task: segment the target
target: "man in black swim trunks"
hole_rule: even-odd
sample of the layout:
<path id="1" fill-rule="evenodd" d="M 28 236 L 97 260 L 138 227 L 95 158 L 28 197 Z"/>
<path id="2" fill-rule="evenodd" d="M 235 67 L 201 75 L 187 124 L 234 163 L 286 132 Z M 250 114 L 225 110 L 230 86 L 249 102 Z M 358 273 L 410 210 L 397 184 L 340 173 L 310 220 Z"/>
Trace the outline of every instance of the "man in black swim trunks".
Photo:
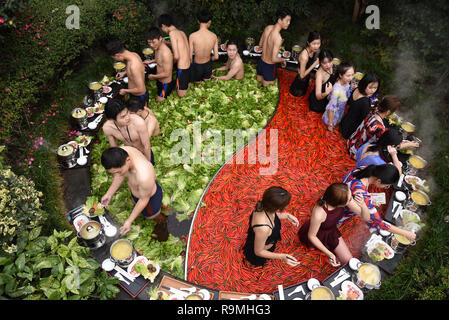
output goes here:
<path id="1" fill-rule="evenodd" d="M 145 103 L 145 107 L 148 104 L 149 96 L 145 86 L 145 69 L 141 59 L 138 54 L 125 49 L 121 42 L 117 40 L 113 40 L 107 44 L 106 48 L 109 54 L 114 60 L 126 63 L 126 70 L 117 74 L 115 79 L 120 79 L 127 75 L 128 79 L 128 88 L 119 90 L 120 95 L 130 94 L 130 99 L 136 99 Z"/>
<path id="2" fill-rule="evenodd" d="M 101 157 L 101 162 L 104 167 L 109 173 L 113 174 L 113 180 L 111 185 L 100 201 L 106 208 L 112 199 L 112 197 L 126 179 L 128 179 L 128 186 L 131 192 L 131 195 L 135 205 L 130 215 L 123 225 L 120 229 L 120 234 L 123 235 L 130 231 L 131 225 L 136 218 L 141 214 L 147 219 L 156 219 L 159 225 L 165 223 L 165 217 L 161 212 L 163 193 L 162 189 L 157 182 L 155 171 L 152 165 L 140 151 L 135 148 L 128 146 L 112 147 L 104 151 Z M 169 237 L 167 232 L 165 239 L 158 238 L 159 241 L 165 241 Z"/>
<path id="3" fill-rule="evenodd" d="M 191 61 L 190 50 L 188 41 L 187 37 L 183 31 L 176 28 L 177 27 L 173 24 L 173 20 L 171 16 L 167 14 L 164 14 L 159 17 L 158 22 L 159 26 L 163 32 L 168 34 L 170 38 L 170 43 L 172 48 L 174 61 L 177 63 L 177 75 L 176 84 L 178 96 L 181 98 L 185 96 L 189 87 L 191 76 Z"/>
<path id="4" fill-rule="evenodd" d="M 200 26 L 199 30 L 193 33 L 189 36 L 190 52 L 191 57 L 194 53 L 194 61 L 192 65 L 192 81 L 198 84 L 201 81 L 206 81 L 211 79 L 212 73 L 212 60 L 219 60 L 218 49 L 218 39 L 215 33 L 211 32 L 209 29 L 212 17 L 210 13 L 206 11 L 200 11 L 197 16 Z M 211 58 L 212 49 L 214 53 L 213 57 Z"/>
<path id="5" fill-rule="evenodd" d="M 158 94 L 155 101 L 159 102 L 164 101 L 170 94 L 175 86 L 175 82 L 172 78 L 173 62 L 173 55 L 171 51 L 165 43 L 165 41 L 162 37 L 161 31 L 157 27 L 153 27 L 148 30 L 147 35 L 147 41 L 150 46 L 155 50 L 155 60 L 145 60 L 144 63 L 150 64 L 156 62 L 157 64 L 157 74 L 150 74 L 147 78 L 151 80 L 156 79 L 157 81 Z"/>
<path id="6" fill-rule="evenodd" d="M 281 63 L 282 68 L 286 66 L 286 61 L 282 58 L 278 57 L 279 50 L 283 42 L 283 40 L 279 31 L 288 29 L 291 21 L 291 11 L 286 8 L 282 8 L 276 13 L 277 21 L 273 28 L 269 32 L 263 45 L 263 50 L 261 59 L 259 61 L 257 68 L 257 81 L 262 81 L 264 87 L 274 84 L 276 67 L 276 63 Z"/>

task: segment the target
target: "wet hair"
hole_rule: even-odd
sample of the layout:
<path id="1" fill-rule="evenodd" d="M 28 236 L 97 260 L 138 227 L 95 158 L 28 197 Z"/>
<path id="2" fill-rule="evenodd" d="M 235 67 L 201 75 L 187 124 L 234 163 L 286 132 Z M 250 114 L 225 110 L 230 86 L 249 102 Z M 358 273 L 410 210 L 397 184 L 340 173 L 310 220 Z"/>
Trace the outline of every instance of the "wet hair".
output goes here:
<path id="1" fill-rule="evenodd" d="M 238 51 L 238 41 L 236 40 L 230 40 L 227 42 L 227 46 L 231 45 L 235 45 L 237 48 Z"/>
<path id="2" fill-rule="evenodd" d="M 158 25 L 161 29 L 162 25 L 169 27 L 175 24 L 172 17 L 168 14 L 162 14 L 158 19 Z"/>
<path id="3" fill-rule="evenodd" d="M 342 62 L 341 64 L 337 66 L 337 74 L 340 79 L 350 68 L 354 68 L 353 65 L 347 62 Z"/>
<path id="4" fill-rule="evenodd" d="M 377 82 L 379 84 L 377 89 L 375 93 L 374 94 L 378 92 L 380 85 L 380 81 L 378 76 L 374 73 L 368 73 L 363 76 L 363 78 L 359 81 L 358 86 L 358 88 L 359 92 L 366 95 L 366 89 L 370 83 L 375 83 Z"/>
<path id="5" fill-rule="evenodd" d="M 126 106 L 122 100 L 116 99 L 110 99 L 107 103 L 105 107 L 105 111 L 104 112 L 107 119 L 116 120 L 118 114 L 123 111 L 126 107 Z"/>
<path id="6" fill-rule="evenodd" d="M 331 205 L 332 207 L 336 207 L 341 206 L 346 204 L 348 200 L 348 191 L 349 189 L 347 184 L 343 183 L 334 183 L 326 188 L 323 196 L 317 201 L 317 205 L 322 207 L 325 204 Z"/>
<path id="7" fill-rule="evenodd" d="M 321 39 L 321 36 L 319 32 L 315 31 L 311 31 L 308 36 L 307 43 L 309 43 L 309 45 L 312 41 L 316 40 Z"/>
<path id="8" fill-rule="evenodd" d="M 255 211 L 259 212 L 266 210 L 270 212 L 274 212 L 278 210 L 283 210 L 289 203 L 291 199 L 291 195 L 288 191 L 281 187 L 277 186 L 272 186 L 265 190 L 263 195 L 262 200 L 258 201 L 255 207 Z"/>
<path id="9" fill-rule="evenodd" d="M 382 184 L 390 185 L 396 183 L 399 179 L 399 172 L 397 168 L 393 165 L 389 164 L 382 165 L 370 165 L 357 171 L 353 173 L 354 178 L 359 179 L 373 177 L 380 179 Z"/>
<path id="10" fill-rule="evenodd" d="M 205 10 L 202 10 L 197 13 L 197 20 L 201 23 L 207 23 L 212 19 L 212 15 L 209 11 Z"/>
<path id="11" fill-rule="evenodd" d="M 125 52 L 125 48 L 122 43 L 118 40 L 112 40 L 106 44 L 106 50 L 108 54 L 108 55 L 113 56 L 116 54 Z"/>
<path id="12" fill-rule="evenodd" d="M 147 32 L 146 37 L 147 35 L 147 40 L 149 40 L 158 39 L 162 37 L 162 34 L 159 28 L 155 27 L 150 27 Z"/>
<path id="13" fill-rule="evenodd" d="M 386 95 L 378 102 L 376 107 L 377 107 L 378 112 L 385 113 L 383 112 L 390 111 L 391 113 L 395 113 L 398 109 L 399 110 L 401 104 L 399 100 L 396 96 L 392 95 Z"/>
<path id="14" fill-rule="evenodd" d="M 392 161 L 390 154 L 389 154 L 387 146 L 395 146 L 399 145 L 402 141 L 403 137 L 399 130 L 395 128 L 390 128 L 381 135 L 377 142 L 366 149 L 366 152 L 378 152 L 380 157 L 385 161 L 388 162 Z"/>
<path id="15" fill-rule="evenodd" d="M 291 10 L 285 7 L 282 7 L 276 11 L 276 23 L 280 18 L 281 20 L 288 16 L 292 17 L 292 13 Z"/>
<path id="16" fill-rule="evenodd" d="M 333 59 L 333 55 L 331 51 L 329 50 L 323 49 L 325 50 L 320 51 L 319 56 L 318 55 L 320 63 L 324 61 L 324 59 L 328 58 L 331 62 Z"/>
<path id="17" fill-rule="evenodd" d="M 126 106 L 129 111 L 135 113 L 140 110 L 144 110 L 145 104 L 145 102 L 139 99 L 134 98 L 130 98 L 127 102 Z"/>
<path id="18" fill-rule="evenodd" d="M 112 168 L 120 168 L 125 164 L 126 160 L 129 155 L 125 150 L 119 147 L 110 147 L 103 152 L 101 158 L 101 162 L 103 166 L 106 170 L 108 170 Z"/>

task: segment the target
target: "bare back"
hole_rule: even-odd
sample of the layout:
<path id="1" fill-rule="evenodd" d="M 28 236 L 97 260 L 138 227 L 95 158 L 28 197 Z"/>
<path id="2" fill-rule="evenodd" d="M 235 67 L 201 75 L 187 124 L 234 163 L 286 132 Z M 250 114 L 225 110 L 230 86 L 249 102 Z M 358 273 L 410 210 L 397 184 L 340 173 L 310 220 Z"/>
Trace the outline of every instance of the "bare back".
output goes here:
<path id="1" fill-rule="evenodd" d="M 128 88 L 131 89 L 136 88 L 140 88 L 136 95 L 140 95 L 145 94 L 146 90 L 145 83 L 145 67 L 139 55 L 133 52 L 130 52 L 130 59 L 127 60 L 127 65 L 126 69 L 128 78 Z"/>
<path id="2" fill-rule="evenodd" d="M 261 37 L 259 42 L 259 46 L 263 48 L 262 49 L 266 48 L 267 38 L 270 33 L 273 29 L 274 25 L 270 25 L 266 26 Z"/>
<path id="3" fill-rule="evenodd" d="M 174 58 L 177 63 L 178 69 L 188 69 L 191 63 L 189 43 L 187 37 L 183 31 L 176 29 L 169 32 L 170 42 L 172 46 Z"/>
<path id="4" fill-rule="evenodd" d="M 264 46 L 262 54 L 262 60 L 267 63 L 270 64 L 274 64 L 273 59 L 273 55 L 278 53 L 279 50 L 282 42 L 282 38 L 279 31 L 278 31 L 273 27 L 269 33 L 268 34 L 266 40 L 266 44 L 264 44 Z"/>
<path id="5" fill-rule="evenodd" d="M 189 39 L 191 50 L 192 52 L 192 47 L 195 55 L 194 58 L 195 63 L 202 64 L 206 63 L 211 60 L 211 53 L 214 49 L 214 53 L 218 54 L 218 40 L 216 35 L 212 32 L 207 29 L 200 29 L 190 35 Z"/>
<path id="6" fill-rule="evenodd" d="M 126 146 L 120 147 L 125 150 L 128 154 L 133 164 L 133 168 L 128 171 L 126 178 L 128 178 L 128 185 L 133 195 L 138 198 L 142 198 L 149 197 L 153 196 L 156 192 L 156 176 L 155 171 L 153 166 L 145 157 L 140 151 L 132 147 Z"/>
<path id="7" fill-rule="evenodd" d="M 150 137 L 159 135 L 160 134 L 160 130 L 159 123 L 157 119 L 154 114 L 149 108 L 145 107 L 144 110 L 144 114 L 143 118 L 146 124 L 148 131 Z"/>

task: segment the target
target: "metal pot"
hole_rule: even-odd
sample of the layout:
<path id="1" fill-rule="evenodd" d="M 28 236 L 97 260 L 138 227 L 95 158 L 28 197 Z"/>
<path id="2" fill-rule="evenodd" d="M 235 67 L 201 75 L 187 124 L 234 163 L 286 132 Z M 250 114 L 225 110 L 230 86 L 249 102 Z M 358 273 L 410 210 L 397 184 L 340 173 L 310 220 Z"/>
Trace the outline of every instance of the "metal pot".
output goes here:
<path id="1" fill-rule="evenodd" d="M 136 256 L 136 252 L 133 246 L 132 242 L 126 239 L 118 239 L 111 245 L 110 250 L 110 254 L 111 260 L 112 260 L 120 266 L 123 267 L 128 267 L 131 262 L 133 261 Z M 114 256 L 113 253 L 114 249 L 117 249 L 117 246 L 123 246 L 128 247 L 131 249 L 129 254 L 128 254 L 124 256 Z"/>
<path id="2" fill-rule="evenodd" d="M 421 157 L 417 155 L 411 155 L 407 162 L 407 166 L 411 166 L 410 167 L 415 169 L 418 170 L 425 168 L 427 165 L 427 161 Z M 411 161 L 414 158 L 422 162 L 423 164 L 424 165 L 420 168 L 414 166 Z"/>
<path id="3" fill-rule="evenodd" d="M 90 221 L 82 226 L 78 233 L 78 237 L 84 245 L 90 248 L 95 249 L 103 246 L 106 240 L 103 230 L 102 226 L 99 222 L 95 221 Z"/>
<path id="4" fill-rule="evenodd" d="M 79 126 L 81 130 L 84 130 L 88 128 L 88 117 L 87 112 L 85 109 L 81 108 L 76 108 L 72 110 L 72 117 Z"/>
<path id="5" fill-rule="evenodd" d="M 395 250 L 396 253 L 401 253 L 405 251 L 408 247 L 409 246 L 414 246 L 416 243 L 416 241 L 411 242 L 410 244 L 406 244 L 400 241 L 401 239 L 395 234 L 391 234 L 387 239 L 387 244 L 389 244 L 392 249 Z"/>
<path id="6" fill-rule="evenodd" d="M 72 145 L 68 144 L 63 144 L 57 149 L 57 153 L 58 159 L 65 167 L 70 168 L 76 166 L 76 160 L 75 158 L 76 150 Z"/>
<path id="7" fill-rule="evenodd" d="M 357 266 L 357 269 L 354 274 L 353 278 L 353 282 L 355 282 L 357 286 L 361 288 L 362 289 L 364 288 L 369 290 L 376 289 L 380 288 L 381 282 L 381 274 L 379 269 L 376 265 L 369 263 L 365 263 L 359 262 Z M 362 275 L 361 274 L 361 269 L 363 274 L 364 272 L 365 267 L 366 268 L 372 269 L 373 274 L 378 277 L 378 282 L 368 283 L 364 280 L 368 280 Z"/>
<path id="8" fill-rule="evenodd" d="M 123 62 L 118 61 L 113 64 L 113 67 L 117 73 L 122 72 L 126 70 L 126 64 Z"/>
<path id="9" fill-rule="evenodd" d="M 431 203 L 429 196 L 424 192 L 420 190 L 415 190 L 417 191 L 413 191 L 410 196 L 411 201 L 417 206 L 429 206 Z M 416 197 L 417 196 L 421 196 L 425 198 L 426 200 L 426 204 L 420 204 L 415 202 L 414 197 Z"/>
<path id="10" fill-rule="evenodd" d="M 314 293 L 317 294 L 317 292 L 324 290 L 325 291 L 329 294 L 330 299 L 324 299 L 327 300 L 335 300 L 335 297 L 332 291 L 327 287 L 319 285 L 314 285 L 312 291 L 307 294 L 305 298 L 307 300 L 322 300 L 320 299 L 314 298 Z"/>

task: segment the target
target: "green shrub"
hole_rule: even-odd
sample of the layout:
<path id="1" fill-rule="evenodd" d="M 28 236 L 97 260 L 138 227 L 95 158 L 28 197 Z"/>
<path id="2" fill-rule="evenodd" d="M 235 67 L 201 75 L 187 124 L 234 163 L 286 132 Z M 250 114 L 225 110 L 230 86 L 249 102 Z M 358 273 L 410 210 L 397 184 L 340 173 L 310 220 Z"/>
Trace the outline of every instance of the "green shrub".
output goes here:
<path id="1" fill-rule="evenodd" d="M 19 235 L 28 230 L 32 230 L 45 222 L 47 215 L 41 209 L 40 197 L 43 195 L 35 189 L 34 182 L 22 176 L 18 176 L 8 168 L 0 168 L 0 240 L 2 244 L 0 252 L 13 253 L 17 251 L 16 241 Z"/>
<path id="2" fill-rule="evenodd" d="M 36 228 L 31 231 L 22 233 L 17 245 L 17 254 L 0 257 L 0 297 L 15 299 L 36 300 L 46 299 L 53 300 L 60 300 L 113 299 L 119 291 L 117 287 L 118 279 L 108 276 L 96 261 L 89 257 L 90 249 L 77 244 L 77 238 L 73 237 L 73 232 L 69 231 L 59 232 L 55 230 L 50 237 L 40 236 L 40 228 Z"/>

